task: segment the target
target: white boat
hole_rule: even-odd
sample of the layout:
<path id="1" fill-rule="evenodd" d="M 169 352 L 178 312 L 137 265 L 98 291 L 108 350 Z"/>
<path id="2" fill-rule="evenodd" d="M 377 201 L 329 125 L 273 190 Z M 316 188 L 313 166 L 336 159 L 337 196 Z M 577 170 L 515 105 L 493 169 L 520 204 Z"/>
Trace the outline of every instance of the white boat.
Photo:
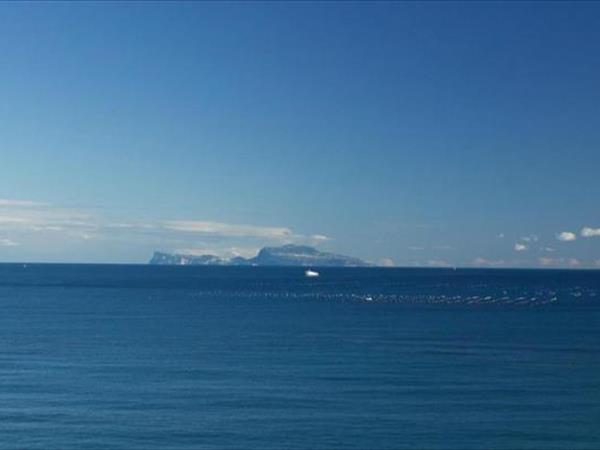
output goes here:
<path id="1" fill-rule="evenodd" d="M 309 269 L 305 271 L 305 276 L 308 277 L 318 277 L 319 275 L 319 273 L 310 269 Z"/>

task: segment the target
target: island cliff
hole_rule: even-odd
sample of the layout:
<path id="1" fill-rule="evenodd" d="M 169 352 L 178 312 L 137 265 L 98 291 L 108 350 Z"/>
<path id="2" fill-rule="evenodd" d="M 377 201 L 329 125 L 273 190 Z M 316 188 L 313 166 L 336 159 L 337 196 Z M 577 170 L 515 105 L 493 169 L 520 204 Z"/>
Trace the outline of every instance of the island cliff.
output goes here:
<path id="1" fill-rule="evenodd" d="M 190 255 L 155 252 L 149 264 L 158 265 L 217 265 L 238 266 L 242 265 L 259 266 L 270 266 L 333 267 L 363 267 L 371 265 L 357 258 L 319 251 L 312 247 L 289 244 L 277 247 L 263 247 L 255 257 L 249 258 L 237 257 L 230 259 L 221 258 L 214 255 Z"/>

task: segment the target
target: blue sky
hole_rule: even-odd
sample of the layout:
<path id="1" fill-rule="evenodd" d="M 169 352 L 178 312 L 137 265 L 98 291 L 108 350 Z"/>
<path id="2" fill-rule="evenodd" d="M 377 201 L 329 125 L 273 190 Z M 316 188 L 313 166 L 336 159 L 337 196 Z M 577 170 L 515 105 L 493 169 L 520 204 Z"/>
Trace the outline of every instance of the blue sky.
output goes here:
<path id="1" fill-rule="evenodd" d="M 0 3 L 0 261 L 145 262 L 154 250 L 250 255 L 262 246 L 287 242 L 310 243 L 322 249 L 355 255 L 374 262 L 424 266 L 600 267 L 600 3 L 474 3 L 340 3 L 174 3 Z"/>

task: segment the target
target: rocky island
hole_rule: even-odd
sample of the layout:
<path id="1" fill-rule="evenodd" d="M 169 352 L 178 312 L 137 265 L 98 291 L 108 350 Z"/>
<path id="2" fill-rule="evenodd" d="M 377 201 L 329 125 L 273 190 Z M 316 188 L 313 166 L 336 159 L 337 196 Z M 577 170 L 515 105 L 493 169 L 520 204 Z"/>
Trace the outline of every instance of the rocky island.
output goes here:
<path id="1" fill-rule="evenodd" d="M 229 259 L 223 258 L 213 255 L 190 255 L 155 252 L 149 264 L 158 265 L 205 265 L 238 266 L 281 266 L 322 267 L 365 267 L 371 265 L 354 257 L 319 251 L 313 247 L 300 245 L 289 244 L 277 247 L 263 247 L 255 257 L 249 258 L 237 257 Z"/>

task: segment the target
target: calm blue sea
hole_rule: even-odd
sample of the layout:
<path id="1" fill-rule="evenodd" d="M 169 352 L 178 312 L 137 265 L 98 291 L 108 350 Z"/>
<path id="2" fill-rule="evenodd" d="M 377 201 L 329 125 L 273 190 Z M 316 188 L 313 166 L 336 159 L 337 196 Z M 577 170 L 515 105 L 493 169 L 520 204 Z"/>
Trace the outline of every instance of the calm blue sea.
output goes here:
<path id="1" fill-rule="evenodd" d="M 491 449 L 600 449 L 600 271 L 441 270 L 429 269 L 320 269 L 320 278 L 305 278 L 302 268 L 176 267 L 99 265 L 0 265 L 0 448 L 55 449 Z"/>

